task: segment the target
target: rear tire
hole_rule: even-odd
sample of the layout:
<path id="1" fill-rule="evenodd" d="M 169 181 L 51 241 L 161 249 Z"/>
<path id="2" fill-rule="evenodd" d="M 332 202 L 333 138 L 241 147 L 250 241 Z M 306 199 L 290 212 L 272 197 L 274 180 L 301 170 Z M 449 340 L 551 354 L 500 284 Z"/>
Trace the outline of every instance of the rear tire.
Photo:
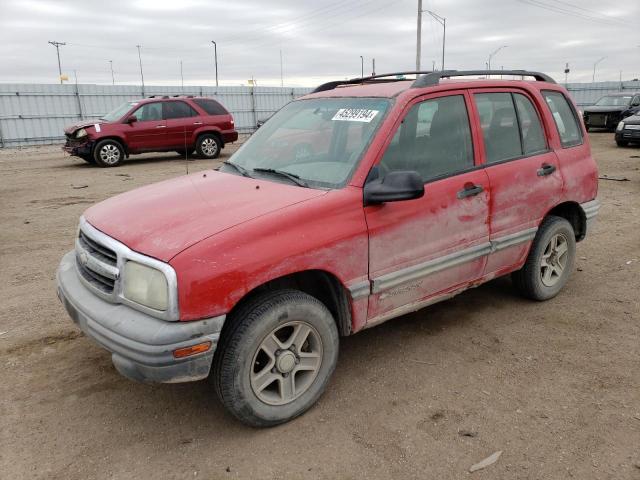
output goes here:
<path id="1" fill-rule="evenodd" d="M 269 427 L 286 422 L 300 415 L 312 406 L 323 392 L 337 363 L 339 344 L 338 331 L 332 315 L 324 304 L 308 294 L 295 290 L 283 290 L 259 295 L 242 306 L 227 320 L 229 327 L 223 332 L 221 341 L 216 351 L 211 379 L 221 401 L 228 410 L 243 423 L 255 427 Z"/>
<path id="2" fill-rule="evenodd" d="M 557 295 L 567 282 L 574 267 L 576 247 L 575 233 L 571 224 L 565 218 L 554 216 L 549 216 L 541 223 L 524 266 L 512 274 L 512 279 L 515 286 L 523 296 L 533 300 L 542 301 L 550 299 Z"/>
<path id="3" fill-rule="evenodd" d="M 204 158 L 213 159 L 217 158 L 220 154 L 222 146 L 221 141 L 217 135 L 208 133 L 206 133 L 201 135 L 198 139 L 196 143 L 196 150 L 199 156 Z"/>
<path id="4" fill-rule="evenodd" d="M 95 145 L 93 153 L 93 159 L 98 166 L 105 168 L 119 166 L 123 162 L 125 155 L 124 149 L 118 141 L 111 139 L 107 139 L 99 142 Z"/>

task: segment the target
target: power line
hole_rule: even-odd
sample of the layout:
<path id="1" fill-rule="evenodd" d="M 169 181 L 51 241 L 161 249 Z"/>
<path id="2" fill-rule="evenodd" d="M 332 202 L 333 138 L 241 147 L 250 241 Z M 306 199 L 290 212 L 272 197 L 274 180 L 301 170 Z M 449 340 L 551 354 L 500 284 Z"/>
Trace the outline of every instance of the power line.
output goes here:
<path id="1" fill-rule="evenodd" d="M 540 0 L 517 0 L 518 2 L 533 6 L 557 13 L 559 13 L 573 17 L 582 19 L 596 23 L 619 26 L 624 26 L 632 28 L 636 28 L 632 24 L 608 17 L 606 18 L 598 17 L 584 13 L 579 12 L 568 8 L 546 3 Z M 566 6 L 571 4 L 565 3 Z M 551 0 L 555 2 L 559 0 Z"/>

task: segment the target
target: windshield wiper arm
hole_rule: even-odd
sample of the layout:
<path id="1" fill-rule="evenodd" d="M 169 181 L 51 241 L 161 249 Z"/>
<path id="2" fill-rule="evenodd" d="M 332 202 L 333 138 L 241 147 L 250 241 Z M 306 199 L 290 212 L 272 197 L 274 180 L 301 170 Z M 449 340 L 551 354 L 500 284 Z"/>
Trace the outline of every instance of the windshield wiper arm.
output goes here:
<path id="1" fill-rule="evenodd" d="M 221 162 L 225 165 L 229 165 L 236 169 L 241 175 L 246 177 L 253 178 L 249 173 L 247 169 L 235 163 L 227 161 L 226 161 Z"/>
<path id="2" fill-rule="evenodd" d="M 281 170 L 270 168 L 254 168 L 253 171 L 256 172 L 269 173 L 278 175 L 286 178 L 290 180 L 299 186 L 308 188 L 309 187 L 308 183 L 301 179 L 298 175 L 288 172 Z"/>

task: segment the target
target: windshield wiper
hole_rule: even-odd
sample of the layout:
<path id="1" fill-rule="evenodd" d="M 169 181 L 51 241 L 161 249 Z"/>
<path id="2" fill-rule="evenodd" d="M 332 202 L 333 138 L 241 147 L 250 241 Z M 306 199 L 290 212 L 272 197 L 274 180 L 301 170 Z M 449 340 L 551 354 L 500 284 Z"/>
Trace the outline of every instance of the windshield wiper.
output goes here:
<path id="1" fill-rule="evenodd" d="M 301 179 L 298 175 L 288 172 L 281 170 L 270 168 L 254 168 L 253 171 L 256 172 L 269 173 L 278 175 L 286 178 L 290 180 L 299 186 L 308 188 L 309 187 L 308 183 Z"/>
<path id="2" fill-rule="evenodd" d="M 225 165 L 229 165 L 236 169 L 241 175 L 249 178 L 253 178 L 249 173 L 247 169 L 235 163 L 234 163 L 227 161 L 225 161 L 221 162 Z"/>

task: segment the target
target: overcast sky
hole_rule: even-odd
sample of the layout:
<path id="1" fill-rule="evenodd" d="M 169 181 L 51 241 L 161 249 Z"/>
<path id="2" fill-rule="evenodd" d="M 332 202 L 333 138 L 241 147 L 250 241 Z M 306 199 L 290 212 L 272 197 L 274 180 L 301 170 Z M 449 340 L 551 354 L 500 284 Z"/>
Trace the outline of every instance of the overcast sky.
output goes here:
<path id="1" fill-rule="evenodd" d="M 185 85 L 210 85 L 214 83 L 213 40 L 217 41 L 219 76 L 221 85 L 244 85 L 253 76 L 260 85 L 280 85 L 280 50 L 282 54 L 285 86 L 312 86 L 328 79 L 360 76 L 360 55 L 365 58 L 365 73 L 371 73 L 371 59 L 375 56 L 377 73 L 415 69 L 417 0 L 117 0 L 0 0 L 0 81 L 16 83 L 57 83 L 58 69 L 55 48 L 46 41 L 67 42 L 61 47 L 62 69 L 72 81 L 75 69 L 80 83 L 111 83 L 109 60 L 113 61 L 116 84 L 140 84 L 140 75 L 136 45 L 140 44 L 146 85 L 180 85 L 180 61 L 182 59 Z M 447 30 L 445 67 L 460 69 L 483 69 L 490 53 L 507 44 L 492 60 L 493 67 L 541 70 L 564 82 L 564 63 L 570 63 L 569 81 L 591 81 L 594 62 L 605 56 L 597 68 L 596 81 L 618 80 L 621 70 L 624 79 L 640 78 L 640 0 L 620 2 L 593 0 L 423 0 L 423 8 L 446 18 Z M 442 27 L 425 12 L 423 20 L 422 69 L 441 68 Z"/>

